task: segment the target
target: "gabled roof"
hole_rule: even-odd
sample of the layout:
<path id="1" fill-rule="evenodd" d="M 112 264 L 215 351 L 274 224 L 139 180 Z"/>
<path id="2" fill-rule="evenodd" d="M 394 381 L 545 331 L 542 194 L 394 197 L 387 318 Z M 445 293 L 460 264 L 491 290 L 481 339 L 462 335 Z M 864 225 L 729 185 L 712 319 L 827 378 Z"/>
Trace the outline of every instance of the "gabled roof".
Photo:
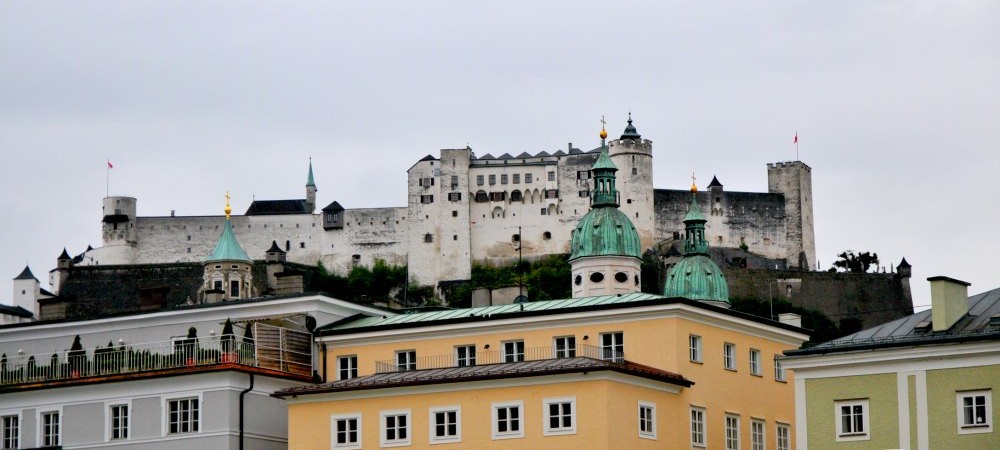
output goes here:
<path id="1" fill-rule="evenodd" d="M 10 315 L 23 318 L 29 318 L 33 316 L 33 313 L 19 306 L 15 306 L 0 304 L 0 315 Z"/>
<path id="2" fill-rule="evenodd" d="M 24 269 L 18 276 L 13 279 L 16 280 L 32 280 L 39 281 L 32 273 L 28 265 Z"/>
<path id="3" fill-rule="evenodd" d="M 1000 340 L 1000 326 L 991 324 L 991 317 L 1000 317 L 1000 287 L 968 298 L 969 306 L 968 313 L 945 331 L 936 332 L 922 326 L 932 323 L 932 309 L 926 310 L 805 349 L 785 351 L 789 355 L 802 355 L 831 353 L 893 347 L 904 347 L 984 340 Z"/>
<path id="4" fill-rule="evenodd" d="M 545 151 L 542 151 L 535 155 L 535 157 L 543 157 L 550 156 L 550 154 L 549 153 Z"/>
<path id="5" fill-rule="evenodd" d="M 309 385 L 281 390 L 272 395 L 279 398 L 289 396 L 389 388 L 416 385 L 438 384 L 527 377 L 598 371 L 612 371 L 690 388 L 694 383 L 677 374 L 647 366 L 629 362 L 620 363 L 583 357 L 574 357 L 494 364 L 383 373 L 315 385 Z"/>
<path id="6" fill-rule="evenodd" d="M 551 155 L 554 156 L 562 156 L 567 155 L 565 154 L 567 153 L 562 150 L 558 150 Z"/>
<path id="7" fill-rule="evenodd" d="M 257 200 L 253 201 L 245 213 L 246 216 L 261 215 L 305 214 L 311 214 L 311 211 L 306 209 L 306 199 L 289 199 L 287 200 Z"/>
<path id="8" fill-rule="evenodd" d="M 533 156 L 525 152 L 523 152 L 516 157 L 517 158 L 522 158 L 522 159 L 526 158 L 530 158 Z"/>
<path id="9" fill-rule="evenodd" d="M 504 153 L 504 154 L 498 157 L 497 159 L 512 159 L 513 157 L 508 153 Z"/>
<path id="10" fill-rule="evenodd" d="M 479 159 L 496 159 L 495 157 L 488 153 L 478 158 Z"/>
<path id="11" fill-rule="evenodd" d="M 334 201 L 322 209 L 322 211 L 342 211 L 346 208 L 344 208 L 336 201 Z"/>

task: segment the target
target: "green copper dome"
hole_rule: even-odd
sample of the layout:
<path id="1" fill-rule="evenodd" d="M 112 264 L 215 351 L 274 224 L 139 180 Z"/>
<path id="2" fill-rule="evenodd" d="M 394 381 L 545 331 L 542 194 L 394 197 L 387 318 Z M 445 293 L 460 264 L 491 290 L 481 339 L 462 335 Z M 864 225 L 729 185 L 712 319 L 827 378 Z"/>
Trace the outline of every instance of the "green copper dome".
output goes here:
<path id="1" fill-rule="evenodd" d="M 668 272 L 664 290 L 664 297 L 682 297 L 694 300 L 725 303 L 729 305 L 729 294 L 727 282 L 723 273 L 716 263 L 708 257 L 708 243 L 705 237 L 705 226 L 706 220 L 700 210 L 695 197 L 696 188 L 692 186 L 692 197 L 688 212 L 683 220 L 686 226 L 685 237 L 685 253 L 682 259 L 672 268 Z"/>
<path id="2" fill-rule="evenodd" d="M 637 232 L 634 226 L 626 215 L 618 209 L 613 207 L 593 208 L 580 220 L 572 236 L 570 261 L 581 257 L 598 256 L 630 256 L 641 259 L 641 243 Z"/>
<path id="3" fill-rule="evenodd" d="M 217 244 L 212 252 L 205 261 L 206 263 L 210 262 L 225 261 L 244 261 L 250 263 L 252 261 L 247 254 L 238 243 L 233 232 L 230 220 L 227 219 L 222 233 Z"/>

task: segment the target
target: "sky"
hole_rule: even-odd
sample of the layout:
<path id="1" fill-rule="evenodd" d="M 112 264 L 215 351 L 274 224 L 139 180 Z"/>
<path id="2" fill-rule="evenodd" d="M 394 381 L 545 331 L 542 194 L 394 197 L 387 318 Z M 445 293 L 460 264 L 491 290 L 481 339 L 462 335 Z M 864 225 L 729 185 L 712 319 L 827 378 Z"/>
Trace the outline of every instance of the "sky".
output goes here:
<path id="1" fill-rule="evenodd" d="M 222 214 L 225 191 L 232 192 L 234 211 L 243 212 L 253 199 L 303 198 L 308 160 L 313 159 L 320 206 L 336 200 L 346 207 L 406 206 L 406 170 L 422 156 L 468 145 L 480 156 L 597 146 L 602 115 L 612 136 L 620 133 L 630 111 L 640 134 L 654 142 L 654 186 L 684 190 L 694 171 L 703 185 L 714 175 L 731 191 L 767 192 L 766 163 L 799 159 L 812 167 L 817 260 L 826 270 L 843 250 L 875 251 L 888 267 L 904 257 L 913 265 L 912 292 L 918 311 L 931 303 L 926 277 L 944 275 L 972 283 L 970 294 L 1000 287 L 997 237 L 1000 154 L 1000 1 L 727 1 L 675 2 L 512 1 L 508 2 L 258 1 L 10 1 L 0 2 L 0 280 L 0 302 L 10 304 L 11 281 L 27 263 L 44 285 L 64 246 L 73 255 L 100 244 L 101 199 L 107 194 L 137 197 L 139 216 Z"/>

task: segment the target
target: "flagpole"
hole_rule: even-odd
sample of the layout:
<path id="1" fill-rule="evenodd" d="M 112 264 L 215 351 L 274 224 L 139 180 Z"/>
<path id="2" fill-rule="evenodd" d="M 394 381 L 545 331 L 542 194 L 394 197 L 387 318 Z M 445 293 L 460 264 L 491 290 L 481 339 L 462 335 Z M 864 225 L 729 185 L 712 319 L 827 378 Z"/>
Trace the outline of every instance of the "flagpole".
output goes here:
<path id="1" fill-rule="evenodd" d="M 109 157 L 106 163 L 106 197 L 109 197 L 109 189 L 110 167 L 110 160 Z"/>

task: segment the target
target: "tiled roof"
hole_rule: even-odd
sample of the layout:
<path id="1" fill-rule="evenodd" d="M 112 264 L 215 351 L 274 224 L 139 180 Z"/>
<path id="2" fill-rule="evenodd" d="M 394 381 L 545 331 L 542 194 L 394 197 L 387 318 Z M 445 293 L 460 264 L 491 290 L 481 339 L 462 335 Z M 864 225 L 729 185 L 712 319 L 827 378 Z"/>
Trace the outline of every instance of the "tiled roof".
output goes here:
<path id="1" fill-rule="evenodd" d="M 680 375 L 643 365 L 630 362 L 619 363 L 582 357 L 576 357 L 472 366 L 382 373 L 345 380 L 340 380 L 328 383 L 284 389 L 272 394 L 276 397 L 398 387 L 404 386 L 448 383 L 572 373 L 600 371 L 613 371 L 686 387 L 695 384 Z"/>
<path id="2" fill-rule="evenodd" d="M 246 216 L 261 215 L 303 214 L 312 213 L 306 209 L 306 199 L 290 199 L 288 200 L 257 200 L 253 201 L 245 213 Z"/>
<path id="3" fill-rule="evenodd" d="M 932 323 L 932 310 L 927 310 L 805 349 L 785 352 L 790 355 L 829 353 L 862 349 L 920 345 L 979 340 L 1000 340 L 1000 326 L 991 324 L 991 318 L 995 316 L 1000 317 L 1000 287 L 968 298 L 969 309 L 967 314 L 946 331 L 934 332 L 919 325 Z"/>

